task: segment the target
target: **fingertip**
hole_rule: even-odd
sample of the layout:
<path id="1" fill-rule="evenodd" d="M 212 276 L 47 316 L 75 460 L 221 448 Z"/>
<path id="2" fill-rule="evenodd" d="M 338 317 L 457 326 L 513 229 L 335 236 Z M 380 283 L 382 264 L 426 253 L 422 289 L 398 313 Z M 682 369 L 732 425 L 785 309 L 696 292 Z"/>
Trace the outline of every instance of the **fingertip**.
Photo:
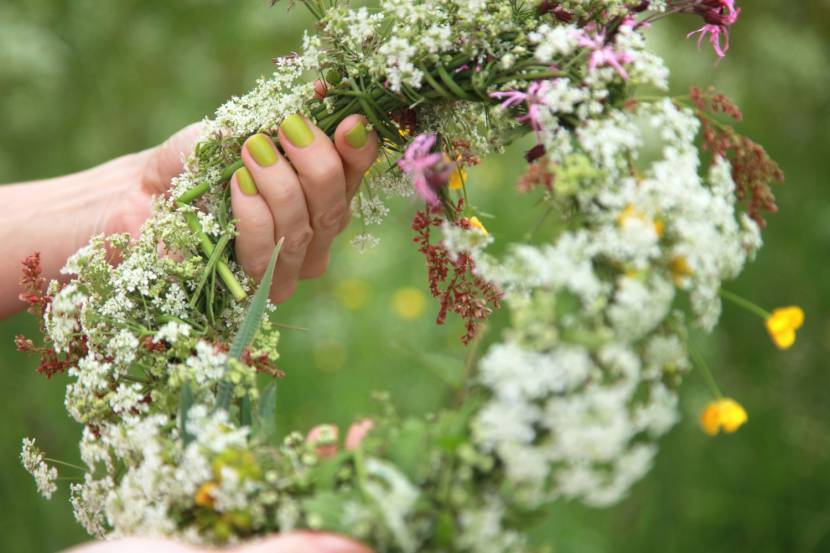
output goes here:
<path id="1" fill-rule="evenodd" d="M 369 123 L 364 116 L 356 114 L 348 117 L 341 122 L 335 133 L 335 144 L 343 159 L 356 169 L 364 171 L 371 167 L 378 155 L 379 141 L 376 132 L 369 129 Z"/>

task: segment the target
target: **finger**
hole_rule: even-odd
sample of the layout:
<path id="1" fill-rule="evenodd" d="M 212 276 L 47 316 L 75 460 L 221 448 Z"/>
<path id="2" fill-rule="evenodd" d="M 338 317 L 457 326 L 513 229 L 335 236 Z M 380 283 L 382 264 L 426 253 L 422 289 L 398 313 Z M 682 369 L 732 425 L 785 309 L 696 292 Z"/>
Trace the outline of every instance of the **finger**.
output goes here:
<path id="1" fill-rule="evenodd" d="M 263 134 L 257 134 L 247 140 L 242 150 L 242 157 L 245 167 L 250 173 L 256 186 L 257 192 L 264 200 L 270 210 L 273 227 L 272 239 L 278 240 L 284 237 L 285 242 L 280 255 L 276 275 L 270 296 L 273 301 L 279 303 L 289 298 L 294 292 L 312 235 L 305 198 L 300 182 L 293 168 L 280 154 L 269 137 Z M 262 260 L 266 265 L 270 258 L 270 252 Z"/>
<path id="2" fill-rule="evenodd" d="M 156 553 L 198 553 L 199 550 L 191 546 L 170 540 L 147 538 L 122 538 L 122 539 L 111 541 L 103 541 L 79 546 L 64 553 L 145 553 L 148 551 L 152 551 Z M 362 551 L 358 549 L 353 551 Z"/>
<path id="3" fill-rule="evenodd" d="M 370 549 L 361 544 L 348 539 L 333 535 L 305 532 L 288 534 L 270 538 L 257 542 L 248 544 L 232 550 L 235 553 L 372 553 Z"/>
<path id="4" fill-rule="evenodd" d="M 247 168 L 240 168 L 233 176 L 230 183 L 233 216 L 237 221 L 238 235 L 235 242 L 236 258 L 242 266 L 246 273 L 257 281 L 261 280 L 266 270 L 276 242 L 273 216 L 269 207 L 263 196 L 259 194 L 255 183 Z"/>
<path id="5" fill-rule="evenodd" d="M 346 182 L 346 189 L 347 201 L 351 200 L 356 193 L 366 173 L 372 166 L 377 158 L 379 151 L 379 140 L 376 132 L 367 130 L 367 120 L 361 115 L 352 115 L 343 120 L 337 128 L 334 137 L 334 142 L 343 162 Z"/>
<path id="6" fill-rule="evenodd" d="M 331 140 L 319 129 L 300 116 L 292 115 L 285 119 L 280 128 L 280 143 L 297 172 L 306 200 L 313 237 L 308 249 L 301 273 L 302 278 L 315 278 L 321 276 L 327 268 L 331 243 L 339 232 L 341 223 L 348 211 L 344 168 L 339 155 Z"/>

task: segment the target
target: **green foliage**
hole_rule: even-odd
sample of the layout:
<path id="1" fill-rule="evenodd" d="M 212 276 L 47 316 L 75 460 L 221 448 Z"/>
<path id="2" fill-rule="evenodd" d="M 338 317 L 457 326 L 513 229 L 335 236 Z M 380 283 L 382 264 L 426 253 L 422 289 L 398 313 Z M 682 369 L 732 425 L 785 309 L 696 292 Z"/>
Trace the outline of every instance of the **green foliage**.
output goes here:
<path id="1" fill-rule="evenodd" d="M 830 490 L 830 405 L 825 397 L 830 381 L 826 366 L 830 304 L 826 264 L 830 197 L 825 181 L 830 168 L 826 92 L 828 85 L 830 11 L 820 0 L 797 2 L 755 0 L 745 3 L 745 16 L 734 30 L 732 51 L 721 64 L 682 39 L 683 28 L 657 38 L 670 55 L 676 92 L 684 93 L 690 84 L 714 83 L 735 97 L 747 113 L 747 131 L 767 146 L 788 174 L 788 185 L 777 192 L 784 216 L 771 218 L 765 251 L 734 289 L 771 307 L 798 301 L 807 310 L 808 324 L 793 355 L 777 354 L 756 322 L 741 312 L 728 310 L 717 336 L 702 346 L 723 387 L 743 401 L 751 421 L 738 435 L 712 440 L 701 435 L 694 420 L 707 395 L 703 381 L 689 380 L 685 422 L 664 442 L 656 468 L 626 502 L 606 512 L 565 504 L 556 506 L 538 525 L 537 539 L 563 553 L 668 551 L 673 552 L 815 552 L 830 549 L 827 500 Z M 249 89 L 255 77 L 268 71 L 270 57 L 296 49 L 308 19 L 301 11 L 268 11 L 263 2 L 207 2 L 183 1 L 103 2 L 88 0 L 9 0 L 0 7 L 0 118 L 0 182 L 64 174 L 158 143 L 179 128 L 206 115 L 229 96 Z M 432 372 L 398 369 L 434 363 L 400 363 L 400 347 L 423 352 L 442 350 L 459 329 L 433 328 L 429 312 L 417 321 L 394 321 L 390 303 L 393 292 L 403 285 L 424 286 L 418 258 L 410 249 L 406 205 L 398 205 L 382 232 L 384 243 L 363 257 L 349 249 L 346 239 L 338 240 L 329 276 L 302 286 L 300 294 L 278 311 L 277 321 L 310 330 L 292 330 L 281 348 L 285 367 L 290 369 L 280 391 L 279 429 L 307 429 L 320 422 L 347 423 L 371 409 L 370 391 L 387 388 L 404 412 L 433 412 L 450 390 Z M 15 352 L 10 337 L 21 332 L 33 333 L 30 319 L 19 317 L 0 324 L 0 371 L 3 375 L 0 490 L 4 551 L 52 552 L 86 539 L 60 494 L 49 504 L 37 496 L 16 457 L 22 435 L 33 434 L 56 457 L 76 462 L 78 428 L 64 414 L 62 377 L 48 384 L 32 370 L 31 361 Z M 521 147 L 471 173 L 471 201 L 498 216 L 491 231 L 508 234 L 515 220 L 539 215 L 530 202 L 499 202 L 498 198 L 520 170 Z M 354 312 L 337 302 L 341 283 L 348 278 L 370 283 L 370 292 L 363 306 Z M 443 444 L 457 448 L 451 421 L 441 423 Z M 436 540 L 454 530 L 439 522 Z M 26 31 L 14 34 L 6 30 L 13 25 Z M 499 334 L 498 319 L 489 334 Z"/>

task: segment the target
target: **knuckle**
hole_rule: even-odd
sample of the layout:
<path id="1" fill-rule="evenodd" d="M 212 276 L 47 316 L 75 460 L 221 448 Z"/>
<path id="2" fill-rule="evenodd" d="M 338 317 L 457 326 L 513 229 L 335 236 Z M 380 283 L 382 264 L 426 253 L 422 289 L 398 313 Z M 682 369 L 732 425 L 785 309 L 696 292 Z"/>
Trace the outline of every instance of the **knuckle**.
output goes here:
<path id="1" fill-rule="evenodd" d="M 251 260 L 250 260 L 243 264 L 246 273 L 252 278 L 258 282 L 262 279 L 267 269 L 270 259 L 266 259 L 264 256 L 260 255 Z"/>
<path id="2" fill-rule="evenodd" d="M 312 240 L 313 236 L 313 230 L 306 224 L 294 230 L 285 236 L 284 248 L 288 253 L 297 254 L 304 252 Z"/>
<path id="3" fill-rule="evenodd" d="M 328 230 L 331 229 L 339 228 L 344 218 L 347 217 L 348 211 L 348 205 L 343 201 L 325 211 L 317 217 L 316 224 L 317 228 Z"/>
<path id="4" fill-rule="evenodd" d="M 343 169 L 341 164 L 336 156 L 322 156 L 321 159 L 308 169 L 308 174 L 309 178 L 316 183 L 327 184 L 331 182 L 343 179 Z"/>

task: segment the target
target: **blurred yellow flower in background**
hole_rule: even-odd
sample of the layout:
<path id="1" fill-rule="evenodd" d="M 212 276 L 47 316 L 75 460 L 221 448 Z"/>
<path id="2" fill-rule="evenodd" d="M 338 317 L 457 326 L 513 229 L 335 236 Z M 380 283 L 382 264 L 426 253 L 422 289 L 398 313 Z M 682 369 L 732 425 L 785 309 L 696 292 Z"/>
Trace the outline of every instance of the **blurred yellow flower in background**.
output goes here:
<path id="1" fill-rule="evenodd" d="M 766 327 L 773 341 L 778 348 L 783 349 L 788 349 L 795 343 L 796 337 L 796 330 L 802 327 L 805 317 L 803 310 L 795 305 L 774 310 L 766 320 Z"/>
<path id="2" fill-rule="evenodd" d="M 745 423 L 748 421 L 748 415 L 744 408 L 737 402 L 730 398 L 721 398 L 710 403 L 703 412 L 700 419 L 701 426 L 706 433 L 710 435 L 716 435 L 722 430 L 728 433 L 733 433 Z"/>
<path id="3" fill-rule="evenodd" d="M 339 281 L 336 285 L 334 292 L 335 297 L 339 303 L 348 309 L 354 311 L 362 309 L 366 304 L 368 300 L 370 289 L 369 284 L 364 280 L 352 278 Z"/>
<path id="4" fill-rule="evenodd" d="M 392 299 L 392 305 L 394 310 L 398 317 L 407 320 L 413 320 L 422 316 L 426 307 L 426 298 L 424 293 L 418 289 L 413 287 L 405 287 L 396 291 Z"/>

